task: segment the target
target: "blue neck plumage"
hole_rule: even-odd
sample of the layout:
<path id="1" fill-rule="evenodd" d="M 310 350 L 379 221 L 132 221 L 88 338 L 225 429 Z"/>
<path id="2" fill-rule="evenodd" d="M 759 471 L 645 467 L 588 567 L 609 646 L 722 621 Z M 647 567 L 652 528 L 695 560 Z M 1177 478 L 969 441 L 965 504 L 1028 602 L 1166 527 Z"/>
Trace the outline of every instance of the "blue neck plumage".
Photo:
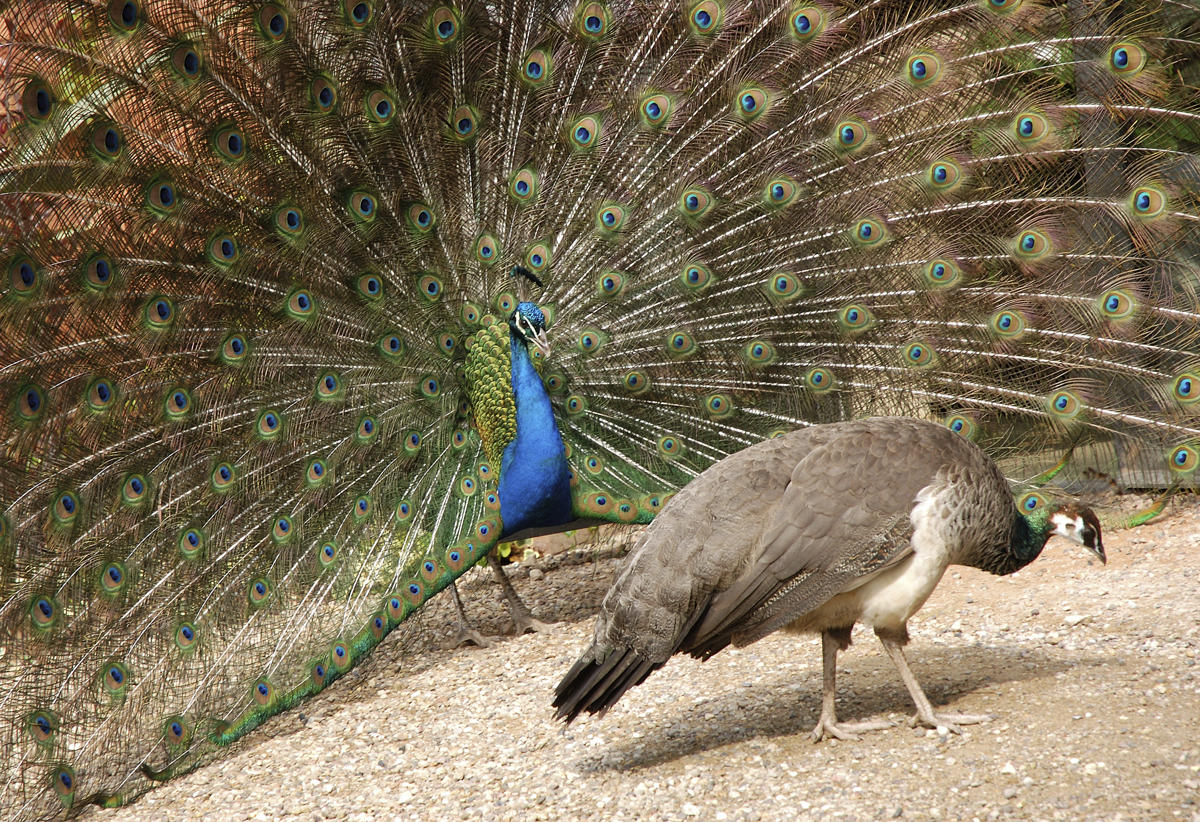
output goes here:
<path id="1" fill-rule="evenodd" d="M 525 529 L 562 524 L 572 519 L 570 480 L 563 442 L 555 421 L 551 404 L 540 377 L 534 368 L 525 341 L 510 333 L 512 388 L 516 406 L 516 436 L 503 451 L 498 488 L 501 518 L 503 523 L 502 537 Z"/>

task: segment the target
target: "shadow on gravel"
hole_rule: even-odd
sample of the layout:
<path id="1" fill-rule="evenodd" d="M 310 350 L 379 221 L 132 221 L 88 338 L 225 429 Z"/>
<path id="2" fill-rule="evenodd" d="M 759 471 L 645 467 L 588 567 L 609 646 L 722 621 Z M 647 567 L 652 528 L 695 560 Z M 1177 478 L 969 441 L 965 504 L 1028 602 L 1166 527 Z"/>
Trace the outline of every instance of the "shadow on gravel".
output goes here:
<path id="1" fill-rule="evenodd" d="M 507 565 L 515 588 L 537 618 L 553 623 L 569 623 L 594 620 L 624 558 L 626 545 L 601 551 L 580 550 L 541 561 L 543 574 L 537 581 Z M 513 638 L 513 627 L 508 606 L 489 569 L 481 569 L 460 580 L 458 587 L 469 619 L 473 627 L 499 644 Z M 433 649 L 441 651 L 452 650 L 452 640 L 458 629 L 457 615 L 451 596 L 442 594 L 429 602 L 407 622 L 396 641 L 406 652 Z"/>
<path id="2" fill-rule="evenodd" d="M 629 726 L 641 734 L 639 740 L 607 743 L 601 751 L 576 761 L 577 770 L 585 773 L 634 771 L 738 742 L 760 738 L 803 735 L 806 739 L 820 713 L 820 670 L 814 666 L 813 675 L 805 681 L 756 684 L 734 693 L 699 702 L 683 711 L 664 714 L 652 720 L 629 716 Z M 987 690 L 1003 683 L 1044 678 L 1079 665 L 1098 667 L 1114 664 L 1110 658 L 1068 658 L 1014 648 L 920 648 L 916 642 L 910 648 L 910 659 L 935 709 L 957 710 L 949 704 L 964 694 Z M 876 658 L 873 665 L 861 659 L 850 674 L 839 675 L 838 716 L 845 721 L 886 717 L 891 712 L 908 718 L 914 708 L 892 665 L 884 658 Z M 1024 706 L 1015 701 L 999 709 L 1017 722 Z M 613 728 L 605 733 L 611 739 L 620 739 L 620 730 Z M 869 745 L 872 734 L 864 734 L 862 742 Z M 626 695 L 625 700 L 637 699 L 636 691 Z M 714 675 L 729 676 L 733 673 L 714 671 Z"/>

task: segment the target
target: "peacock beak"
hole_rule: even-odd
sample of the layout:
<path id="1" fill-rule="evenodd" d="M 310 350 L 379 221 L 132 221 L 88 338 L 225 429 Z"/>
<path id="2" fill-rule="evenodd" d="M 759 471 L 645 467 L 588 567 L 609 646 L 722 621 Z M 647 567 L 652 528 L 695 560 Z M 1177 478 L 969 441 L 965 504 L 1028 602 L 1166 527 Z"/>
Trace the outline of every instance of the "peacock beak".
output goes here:
<path id="1" fill-rule="evenodd" d="M 544 329 L 540 329 L 535 332 L 532 340 L 545 359 L 550 356 L 550 347 L 547 335 Z"/>

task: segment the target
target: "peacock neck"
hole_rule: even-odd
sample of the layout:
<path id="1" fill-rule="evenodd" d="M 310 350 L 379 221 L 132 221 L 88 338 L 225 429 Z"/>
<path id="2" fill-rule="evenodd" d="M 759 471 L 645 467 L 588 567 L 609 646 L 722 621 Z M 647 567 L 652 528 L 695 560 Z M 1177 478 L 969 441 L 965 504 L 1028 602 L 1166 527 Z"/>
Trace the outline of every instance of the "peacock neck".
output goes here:
<path id="1" fill-rule="evenodd" d="M 556 423 L 550 401 L 540 377 L 533 366 L 526 343 L 519 336 L 510 333 L 511 383 L 516 409 L 516 436 L 503 450 L 498 487 L 503 535 L 510 535 L 527 528 L 562 524 L 572 519 L 569 471 L 563 442 Z"/>
<path id="2" fill-rule="evenodd" d="M 1031 517 L 1015 511 L 1010 534 L 1009 544 L 989 557 L 987 562 L 978 566 L 983 570 L 999 575 L 1011 574 L 1029 564 L 1040 555 L 1048 539 L 1051 528 L 1048 515 L 1041 511 Z"/>

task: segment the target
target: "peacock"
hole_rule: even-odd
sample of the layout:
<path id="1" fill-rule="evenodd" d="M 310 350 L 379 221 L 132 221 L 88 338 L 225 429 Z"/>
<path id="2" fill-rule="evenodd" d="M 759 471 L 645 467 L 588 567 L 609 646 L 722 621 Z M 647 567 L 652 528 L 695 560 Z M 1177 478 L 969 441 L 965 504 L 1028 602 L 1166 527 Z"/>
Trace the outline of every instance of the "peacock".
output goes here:
<path id="1" fill-rule="evenodd" d="M 489 0 L 7 0 L 0 7 L 0 627 L 0 816 L 39 819 L 122 802 L 195 765 L 342 676 L 406 618 L 506 540 L 598 522 L 649 523 L 676 491 L 723 457 L 799 427 L 884 413 L 934 420 L 983 447 L 1011 479 L 1035 486 L 1100 479 L 1148 489 L 1191 485 L 1200 455 L 1200 280 L 1197 276 L 1200 203 L 1200 11 L 1188 0 L 813 0 L 809 1 Z"/>

